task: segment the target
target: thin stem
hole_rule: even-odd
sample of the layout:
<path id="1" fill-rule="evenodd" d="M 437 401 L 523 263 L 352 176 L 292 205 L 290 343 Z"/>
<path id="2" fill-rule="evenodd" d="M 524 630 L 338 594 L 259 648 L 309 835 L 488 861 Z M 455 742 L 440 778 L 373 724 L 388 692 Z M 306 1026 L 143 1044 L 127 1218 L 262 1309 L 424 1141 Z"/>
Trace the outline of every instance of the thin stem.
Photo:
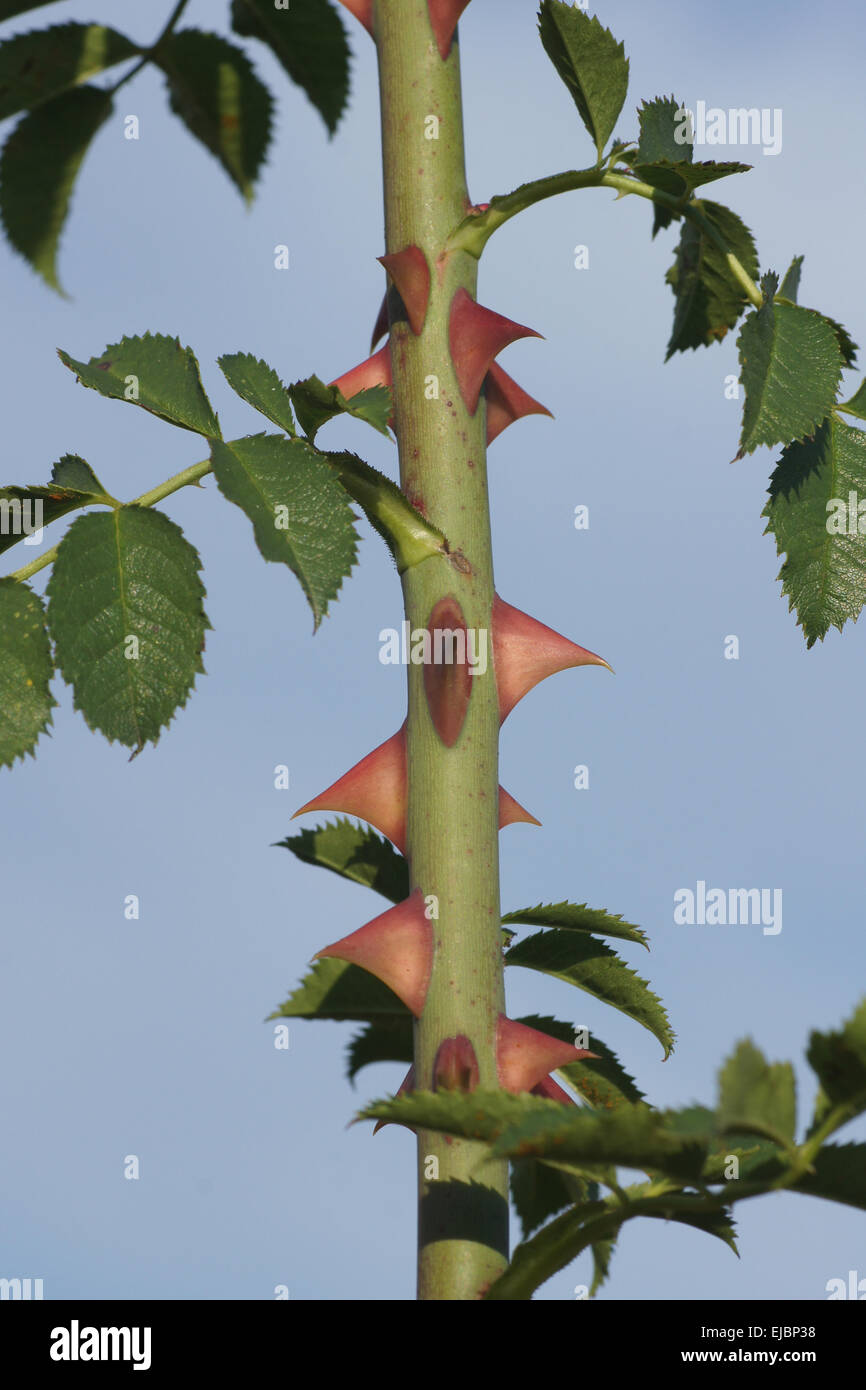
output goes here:
<path id="1" fill-rule="evenodd" d="M 761 291 L 748 274 L 719 231 L 703 213 L 697 200 L 677 197 L 625 173 L 609 172 L 597 165 L 585 170 L 569 171 L 527 183 L 510 194 L 495 198 L 486 211 L 472 214 L 463 219 L 448 238 L 448 250 L 464 250 L 478 259 L 489 238 L 498 227 L 521 211 L 545 199 L 567 191 L 592 187 L 616 188 L 620 195 L 633 194 L 664 206 L 675 216 L 687 218 L 700 228 L 724 255 L 732 275 L 741 286 L 749 302 L 759 308 L 763 302 Z"/>
<path id="2" fill-rule="evenodd" d="M 115 509 L 125 505 L 151 506 L 186 485 L 197 484 L 199 479 L 212 471 L 212 462 L 208 460 L 190 466 L 159 485 L 128 503 L 115 503 Z M 53 562 L 56 558 L 59 548 L 59 542 L 43 555 L 7 576 L 18 581 L 24 581 Z"/>
<path id="3" fill-rule="evenodd" d="M 152 59 L 159 46 L 171 33 L 180 19 L 190 0 L 179 0 L 164 27 L 153 44 L 143 52 L 141 59 L 122 77 L 111 87 L 107 89 L 107 94 L 113 96 L 127 83 L 133 79 Z"/>

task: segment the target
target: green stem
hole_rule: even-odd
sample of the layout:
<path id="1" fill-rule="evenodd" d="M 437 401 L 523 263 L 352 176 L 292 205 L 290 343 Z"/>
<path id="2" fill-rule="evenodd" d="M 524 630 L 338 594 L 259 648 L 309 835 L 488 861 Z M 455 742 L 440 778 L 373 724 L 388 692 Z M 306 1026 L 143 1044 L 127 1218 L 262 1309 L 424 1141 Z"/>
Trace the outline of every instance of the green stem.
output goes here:
<path id="1" fill-rule="evenodd" d="M 179 0 L 164 27 L 153 44 L 143 52 L 141 59 L 112 87 L 106 90 L 112 96 L 137 75 L 151 61 L 159 46 L 172 32 L 179 21 L 187 5 L 190 0 Z"/>
<path id="2" fill-rule="evenodd" d="M 621 195 L 633 194 L 662 205 L 676 216 L 682 216 L 696 224 L 724 254 L 733 276 L 742 287 L 747 298 L 757 308 L 763 303 L 762 294 L 718 230 L 704 214 L 698 200 L 684 200 L 624 173 L 608 172 L 597 166 L 585 170 L 569 171 L 527 183 L 510 194 L 495 198 L 486 211 L 466 216 L 448 237 L 448 250 L 464 250 L 477 259 L 494 231 L 513 216 L 538 202 L 564 192 L 593 187 L 615 188 Z"/>
<path id="3" fill-rule="evenodd" d="M 188 484 L 197 484 L 199 479 L 212 471 L 212 462 L 208 460 L 193 465 L 128 503 L 114 503 L 116 509 L 124 505 L 149 507 Z M 7 577 L 23 582 L 55 561 L 59 548 L 59 543 L 42 555 L 20 569 L 10 573 Z"/>
<path id="4" fill-rule="evenodd" d="M 459 602 L 466 626 L 490 640 L 493 581 L 486 469 L 486 419 L 483 401 L 471 416 L 464 404 L 449 353 L 449 313 L 457 289 L 476 295 L 477 260 L 461 251 L 445 254 L 446 237 L 469 205 L 465 178 L 458 45 L 443 62 L 432 34 L 426 0 L 377 0 L 375 7 L 381 95 L 386 238 L 388 253 L 420 246 L 431 271 L 430 299 L 422 332 L 416 337 L 405 321 L 393 322 L 391 342 L 395 415 L 402 489 L 462 556 L 460 563 L 412 565 L 403 575 L 405 610 L 412 630 L 427 628 L 434 603 L 449 595 Z M 408 666 L 408 855 L 411 885 L 435 897 L 433 972 L 415 1039 L 416 1088 L 432 1090 L 434 1060 L 442 1040 L 464 1035 L 474 1047 L 481 1086 L 497 1087 L 496 1045 L 498 1017 L 504 1010 L 504 985 L 499 933 L 498 809 L 498 705 L 491 661 L 486 674 L 473 677 L 467 716 L 454 746 L 446 748 L 430 719 L 422 666 Z M 470 1300 L 502 1272 L 508 1258 L 507 1162 L 488 1162 L 486 1145 L 422 1131 L 418 1136 L 419 1208 L 418 1299 Z M 439 118 L 438 138 L 426 138 L 431 115 Z M 438 379 L 438 399 L 430 399 L 430 376 Z"/>

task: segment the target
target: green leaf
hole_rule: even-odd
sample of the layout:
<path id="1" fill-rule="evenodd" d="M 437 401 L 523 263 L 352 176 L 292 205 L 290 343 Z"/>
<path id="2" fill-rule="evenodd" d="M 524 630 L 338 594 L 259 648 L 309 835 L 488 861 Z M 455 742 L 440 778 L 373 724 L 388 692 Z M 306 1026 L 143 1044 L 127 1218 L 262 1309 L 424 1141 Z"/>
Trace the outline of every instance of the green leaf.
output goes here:
<path id="1" fill-rule="evenodd" d="M 125 337 L 85 363 L 77 361 L 63 350 L 58 350 L 59 357 L 83 385 L 109 398 L 130 401 L 167 422 L 211 438 L 220 436 L 218 420 L 202 387 L 197 360 L 191 349 L 181 347 L 179 339 L 165 335 L 146 333 L 140 336 Z"/>
<path id="2" fill-rule="evenodd" d="M 571 1160 L 592 1166 L 611 1164 L 661 1172 L 678 1179 L 693 1179 L 699 1176 L 706 1157 L 707 1141 L 698 1136 L 677 1134 L 667 1122 L 667 1116 L 644 1105 L 624 1106 L 614 1111 L 597 1113 L 564 1106 L 555 1102 L 543 1102 L 549 1108 L 545 1111 L 538 1107 L 517 1118 L 493 1138 L 492 1151 L 494 1157 L 534 1156 L 564 1162 Z"/>
<path id="3" fill-rule="evenodd" d="M 266 42 L 293 82 L 301 87 L 322 117 L 330 135 L 334 133 L 349 100 L 350 53 L 346 32 L 339 14 L 329 0 L 306 0 L 302 3 L 276 9 L 272 0 L 233 0 L 231 12 L 232 28 L 240 35 L 254 37 Z"/>
<path id="4" fill-rule="evenodd" d="M 96 24 L 69 23 L 12 37 L 0 44 L 0 121 L 22 110 L 35 107 L 118 63 L 137 56 L 142 50 L 114 29 Z"/>
<path id="5" fill-rule="evenodd" d="M 521 1223 L 522 1234 L 524 1239 L 558 1212 L 575 1200 L 566 1175 L 544 1163 L 532 1159 L 513 1162 L 510 1166 L 510 1194 Z"/>
<path id="6" fill-rule="evenodd" d="M 666 361 L 676 352 L 707 345 L 721 339 L 736 323 L 747 303 L 745 292 L 730 270 L 726 256 L 705 229 L 684 218 L 675 262 L 666 275 L 675 297 L 674 323 L 666 354 Z M 758 274 L 757 254 L 751 233 L 742 221 L 727 207 L 708 201 L 694 203 L 709 224 L 723 239 L 753 280 Z"/>
<path id="7" fill-rule="evenodd" d="M 618 1228 L 614 1222 L 614 1235 L 610 1236 L 611 1212 L 605 1201 L 595 1201 L 579 1204 L 560 1214 L 533 1237 L 517 1246 L 507 1269 L 490 1287 L 484 1296 L 486 1301 L 510 1301 L 530 1299 L 533 1291 L 556 1273 L 566 1267 L 585 1249 L 616 1238 Z M 604 1248 L 602 1243 L 600 1256 L 603 1260 Z"/>
<path id="8" fill-rule="evenodd" d="M 512 945 L 505 955 L 506 964 L 524 966 L 566 981 L 618 1009 L 652 1032 L 662 1044 L 667 1058 L 673 1047 L 675 1037 L 660 999 L 648 989 L 647 982 L 637 976 L 604 942 L 582 935 L 557 931 L 538 933 Z"/>
<path id="9" fill-rule="evenodd" d="M 276 1011 L 268 1016 L 268 1020 L 283 1017 L 299 1017 L 340 1021 L 369 1022 L 382 1017 L 404 1017 L 411 1021 L 411 1014 L 401 1000 L 375 976 L 357 966 L 332 958 L 317 960 L 298 987 Z"/>
<path id="10" fill-rule="evenodd" d="M 837 409 L 843 410 L 848 413 L 852 414 L 859 418 L 866 420 L 866 380 L 864 380 L 852 398 L 847 402 L 838 406 Z"/>
<path id="11" fill-rule="evenodd" d="M 792 1189 L 813 1196 L 835 1201 L 866 1210 L 866 1143 L 850 1143 L 843 1145 L 825 1144 L 813 1160 L 813 1172 L 800 1179 L 792 1185 Z"/>
<path id="12" fill-rule="evenodd" d="M 721 1070 L 719 1076 L 719 1099 L 717 1122 L 722 1131 L 754 1133 L 784 1145 L 793 1143 L 796 1118 L 796 1095 L 793 1069 L 790 1063 L 769 1064 L 761 1051 L 748 1040 L 742 1040 Z"/>
<path id="13" fill-rule="evenodd" d="M 737 1255 L 736 1233 L 730 1208 L 724 1208 L 717 1210 L 708 1209 L 704 1198 L 698 1194 L 679 1193 L 677 1197 L 677 1206 L 665 1209 L 664 1198 L 660 1198 L 654 1209 L 647 1208 L 640 1214 L 654 1219 L 671 1220 L 717 1237 Z"/>
<path id="14" fill-rule="evenodd" d="M 516 1122 L 541 1110 L 546 1113 L 564 1111 L 562 1103 L 524 1094 L 516 1095 L 504 1090 L 476 1090 L 470 1093 L 455 1091 L 416 1091 L 404 1096 L 373 1102 L 361 1111 L 358 1118 L 387 1120 L 489 1142 Z"/>
<path id="15" fill-rule="evenodd" d="M 225 497 L 240 507 L 252 522 L 257 546 L 266 560 L 285 563 L 298 578 L 313 611 L 316 629 L 355 561 L 357 549 L 353 517 L 346 495 L 325 460 L 304 440 L 261 434 L 229 442 L 211 441 L 211 454 L 216 480 Z"/>
<path id="16" fill-rule="evenodd" d="M 272 100 L 269 92 L 256 75 L 243 50 L 215 34 L 193 29 L 188 29 L 170 35 L 161 42 L 153 58 L 167 77 L 171 108 L 183 121 L 189 130 L 218 160 L 248 202 L 252 200 L 254 183 L 259 173 L 270 141 Z"/>
<path id="17" fill-rule="evenodd" d="M 831 1111 L 838 1111 L 834 1130 L 866 1110 L 866 1000 L 864 998 L 839 1032 L 823 1033 L 812 1031 L 806 1056 L 822 1085 L 816 1108 L 812 1129 L 825 1122 Z"/>
<path id="18" fill-rule="evenodd" d="M 693 158 L 693 149 L 690 141 L 677 139 L 677 133 L 684 134 L 688 131 L 685 118 L 677 118 L 677 113 L 684 110 L 684 106 L 672 97 L 666 98 L 656 98 L 649 102 L 644 101 L 638 109 L 640 135 L 636 155 L 637 162 L 644 165 L 652 165 L 659 161 L 674 162 L 691 162 Z"/>
<path id="19" fill-rule="evenodd" d="M 599 1289 L 608 1278 L 612 1256 L 616 1243 L 616 1236 L 611 1238 L 599 1240 L 592 1244 L 591 1250 L 593 1265 L 593 1275 L 589 1293 L 590 1298 L 594 1298 Z"/>
<path id="20" fill-rule="evenodd" d="M 249 354 L 238 353 L 219 357 L 218 363 L 229 384 L 240 397 L 291 436 L 296 434 L 289 393 L 276 372 L 262 361 Z"/>
<path id="21" fill-rule="evenodd" d="M 316 375 L 290 385 L 289 391 L 300 425 L 311 442 L 322 425 L 340 413 L 347 413 L 364 421 L 388 438 L 388 422 L 392 411 L 391 392 L 387 386 L 375 386 L 359 392 L 348 401 L 336 386 L 325 385 Z"/>
<path id="22" fill-rule="evenodd" d="M 800 283 L 803 260 L 803 255 L 794 257 L 785 275 L 777 293 L 777 298 L 784 298 L 796 304 Z"/>
<path id="23" fill-rule="evenodd" d="M 843 325 L 828 315 L 824 315 L 824 317 L 834 330 L 842 357 L 844 368 L 849 369 L 855 366 L 858 349 L 858 345 L 853 341 L 850 335 Z"/>
<path id="24" fill-rule="evenodd" d="M 0 0 L 0 22 L 3 22 L 27 11 L 41 7 L 52 0 Z"/>
<path id="25" fill-rule="evenodd" d="M 583 13 L 581 9 L 558 0 L 542 0 L 539 15 L 539 32 L 545 50 L 576 103 L 580 115 L 595 144 L 600 161 L 624 103 L 628 86 L 629 64 L 624 53 L 624 48 L 598 20 Z"/>
<path id="26" fill-rule="evenodd" d="M 304 862 L 322 867 L 378 892 L 393 903 L 401 902 L 409 896 L 410 888 L 407 862 L 390 843 L 370 828 L 358 826 L 341 817 L 334 823 L 327 823 L 323 826 L 307 829 L 278 843 Z"/>
<path id="27" fill-rule="evenodd" d="M 363 509 L 370 524 L 385 541 L 400 574 L 410 567 L 432 557 L 441 557 L 448 552 L 447 542 L 442 532 L 428 522 L 410 502 L 400 487 L 389 478 L 350 452 L 330 453 L 326 456 L 336 471 L 345 490 Z"/>
<path id="28" fill-rule="evenodd" d="M 78 518 L 62 540 L 48 585 L 48 623 L 55 642 L 57 664 L 66 681 L 73 686 L 75 708 L 81 710 L 89 727 L 138 752 L 148 740 L 154 743 L 192 691 L 196 674 L 204 671 L 201 654 L 208 622 L 204 612 L 199 557 L 178 526 L 161 512 L 135 506 L 125 506 L 108 513 L 94 513 Z"/>
<path id="29" fill-rule="evenodd" d="M 866 549 L 863 538 L 866 526 L 866 435 L 831 415 L 819 426 L 812 438 L 787 445 L 770 479 L 769 498 L 762 515 L 768 519 L 765 533 L 774 534 L 778 555 L 787 555 L 778 576 L 810 648 L 834 626 L 841 630 L 847 620 L 856 620 L 866 600 Z"/>
<path id="30" fill-rule="evenodd" d="M 92 140 L 114 108 L 110 94 L 94 87 L 84 86 L 70 90 L 23 116 L 7 139 L 0 157 L 0 216 L 9 243 L 52 288 L 62 293 L 56 270 L 58 246 L 68 211 L 74 181 Z"/>
<path id="31" fill-rule="evenodd" d="M 413 1061 L 413 1019 L 408 1013 L 404 1016 L 377 1018 L 367 1024 L 350 1042 L 347 1057 L 347 1077 L 353 1084 L 357 1073 L 365 1066 L 373 1063 L 395 1061 L 410 1065 Z"/>
<path id="32" fill-rule="evenodd" d="M 524 924 L 593 933 L 636 942 L 649 949 L 646 933 L 638 927 L 623 920 L 621 914 L 612 914 L 600 909 L 591 909 L 585 904 L 562 902 L 557 904 L 540 904 L 535 907 L 513 911 L 502 918 L 503 924 Z"/>
<path id="33" fill-rule="evenodd" d="M 106 492 L 86 462 L 77 456 L 65 454 L 52 468 L 51 482 L 47 484 L 23 486 L 9 485 L 0 489 L 0 554 L 28 534 L 32 534 L 70 511 L 96 503 L 114 505 L 114 500 Z"/>
<path id="34" fill-rule="evenodd" d="M 0 753 L 0 766 L 12 767 L 17 758 L 31 755 L 41 734 L 51 724 L 51 711 L 56 703 L 49 689 L 54 669 L 41 599 L 24 584 L 4 577 L 0 582 Z"/>
<path id="35" fill-rule="evenodd" d="M 778 278 L 770 272 L 761 281 L 764 303 L 746 317 L 738 338 L 741 378 L 746 392 L 739 458 L 762 445 L 785 444 L 811 434 L 831 412 L 843 365 L 834 327 L 819 312 L 783 302 L 773 302 Z"/>

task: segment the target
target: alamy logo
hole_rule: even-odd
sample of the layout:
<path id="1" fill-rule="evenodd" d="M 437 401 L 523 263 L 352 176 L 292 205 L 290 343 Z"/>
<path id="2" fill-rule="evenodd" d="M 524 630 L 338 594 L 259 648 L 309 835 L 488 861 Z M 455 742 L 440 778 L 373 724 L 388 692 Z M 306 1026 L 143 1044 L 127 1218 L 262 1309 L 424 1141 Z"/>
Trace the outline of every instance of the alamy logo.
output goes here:
<path id="1" fill-rule="evenodd" d="M 380 647 L 379 659 L 382 664 L 440 664 L 469 665 L 471 675 L 483 675 L 487 669 L 488 634 L 486 629 L 458 628 L 412 629 L 408 620 L 403 621 L 400 632 L 392 628 L 381 630 L 379 634 Z"/>
<path id="2" fill-rule="evenodd" d="M 23 1301 L 38 1300 L 43 1300 L 43 1279 L 19 1278 L 0 1278 L 0 1300 L 19 1300 Z"/>
<path id="3" fill-rule="evenodd" d="M 0 498 L 0 534 L 5 535 L 26 536 L 25 544 L 39 544 L 42 539 L 43 517 L 43 502 L 41 498 L 5 498 Z"/>
<path id="4" fill-rule="evenodd" d="M 827 517 L 826 530 L 829 534 L 850 535 L 854 536 L 866 534 L 866 497 L 861 502 L 856 491 L 850 489 L 847 500 L 832 497 L 826 504 Z"/>
<path id="5" fill-rule="evenodd" d="M 702 100 L 698 100 L 695 111 L 680 106 L 674 114 L 674 139 L 678 145 L 761 145 L 763 154 L 773 156 L 780 154 L 782 147 L 782 109 L 737 108 L 726 111 L 720 108 L 710 107 Z"/>
<path id="6" fill-rule="evenodd" d="M 80 1326 L 78 1319 L 73 1319 L 69 1328 L 58 1326 L 51 1330 L 50 1358 L 56 1361 L 132 1361 L 134 1370 L 149 1370 L 151 1365 L 151 1327 L 110 1327 Z"/>
<path id="7" fill-rule="evenodd" d="M 676 889 L 674 896 L 674 922 L 679 925 L 763 925 L 763 935 L 777 935 L 782 929 L 782 889 L 732 888 L 726 891 L 722 889 L 707 889 L 705 881 L 699 880 L 695 892 L 687 888 Z"/>

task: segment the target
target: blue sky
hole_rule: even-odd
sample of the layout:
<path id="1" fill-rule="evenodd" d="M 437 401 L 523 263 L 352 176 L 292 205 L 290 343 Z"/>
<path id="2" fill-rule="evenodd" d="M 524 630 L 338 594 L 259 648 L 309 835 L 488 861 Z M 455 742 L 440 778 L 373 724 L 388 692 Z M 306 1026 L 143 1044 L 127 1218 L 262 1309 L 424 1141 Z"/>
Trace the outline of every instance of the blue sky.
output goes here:
<path id="1" fill-rule="evenodd" d="M 304 866 L 273 844 L 291 831 L 290 814 L 395 730 L 404 716 L 403 671 L 378 662 L 378 632 L 402 621 L 400 584 L 380 541 L 364 524 L 360 563 L 317 636 L 295 577 L 259 558 L 248 521 L 210 485 L 170 497 L 164 508 L 203 555 L 209 621 L 204 677 L 160 743 L 134 760 L 87 729 L 59 678 L 54 726 L 35 759 L 2 774 L 4 889 L 0 1014 L 3 1043 L 2 1276 L 44 1278 L 45 1297 L 267 1299 L 284 1283 L 293 1299 L 401 1300 L 414 1297 L 414 1144 L 405 1130 L 345 1126 L 362 1102 L 397 1088 L 400 1066 L 368 1067 L 352 1091 L 342 1074 L 351 1025 L 292 1023 L 290 1051 L 276 1051 L 266 1015 L 292 990 L 315 950 L 367 921 L 385 905 L 364 890 Z M 735 464 L 740 406 L 724 397 L 725 377 L 738 372 L 734 340 L 663 363 L 673 301 L 665 280 L 677 232 L 650 239 L 651 210 L 595 189 L 544 203 L 497 232 L 481 261 L 479 300 L 545 336 L 509 347 L 501 363 L 557 417 L 522 420 L 492 445 L 489 462 L 497 591 L 508 601 L 609 659 L 617 672 L 569 671 L 538 687 L 507 720 L 500 747 L 503 784 L 544 823 L 503 831 L 502 908 L 567 899 L 617 911 L 649 932 L 653 953 L 622 949 L 667 1004 L 679 1042 L 670 1060 L 639 1026 L 553 980 L 518 970 L 508 982 L 511 1015 L 536 1011 L 589 1022 L 659 1106 L 714 1100 L 717 1068 L 741 1036 L 796 1066 L 804 1125 L 815 1088 L 802 1054 L 810 1027 L 836 1027 L 865 992 L 862 907 L 862 624 L 807 650 L 775 582 L 780 563 L 760 517 L 774 455 L 765 449 Z M 194 348 L 227 438 L 262 428 L 214 366 L 221 352 L 253 351 L 290 381 L 314 372 L 329 380 L 364 357 L 383 288 L 380 147 L 374 48 L 348 15 L 355 58 L 351 107 L 335 140 L 260 44 L 247 50 L 278 99 L 277 131 L 252 211 L 168 110 L 160 77 L 148 70 L 122 93 L 80 176 L 60 262 L 70 301 L 55 296 L 2 244 L 4 482 L 41 482 L 63 452 L 82 454 L 115 495 L 130 498 L 204 456 L 197 438 L 78 387 L 53 350 L 86 359 L 126 333 L 169 332 Z M 755 169 L 717 189 L 755 232 L 763 273 L 805 254 L 800 300 L 842 320 L 865 343 L 863 250 L 866 192 L 846 147 L 862 133 L 866 21 L 855 3 L 684 6 L 611 0 L 599 12 L 631 56 L 631 90 L 617 131 L 634 135 L 638 100 L 673 93 L 686 104 L 782 109 L 782 152 L 715 148 L 695 157 L 741 158 Z M 696 1231 L 636 1222 L 622 1237 L 602 1299 L 823 1299 L 828 1279 L 866 1273 L 861 1213 L 786 1194 L 738 1208 L 741 1258 Z M 470 195 L 479 202 L 542 174 L 589 164 L 592 145 L 537 39 L 534 0 L 473 0 L 460 26 Z M 675 925 L 673 894 L 697 884 L 783 889 L 783 929 Z M 21 17 L 6 34 L 66 19 L 106 19 L 141 42 L 153 38 L 171 6 L 67 1 Z M 394 473 L 395 448 L 356 422 L 333 422 L 321 439 Z M 589 1268 L 580 1261 L 544 1286 L 538 1298 L 570 1301 Z M 192 0 L 185 22 L 227 33 L 226 6 Z M 124 115 L 139 115 L 141 140 L 123 140 Z M 290 246 L 290 271 L 273 269 L 275 244 Z M 125 1155 L 139 1155 L 140 1180 L 123 1179 Z M 575 764 L 589 765 L 589 790 L 573 789 Z M 290 767 L 290 790 L 274 789 L 275 765 Z M 140 920 L 124 920 L 127 894 L 141 898 Z M 576 505 L 590 507 L 589 530 L 573 529 Z M 589 247 L 589 269 L 574 269 L 575 245 Z M 739 637 L 739 661 L 723 658 L 729 634 Z"/>

